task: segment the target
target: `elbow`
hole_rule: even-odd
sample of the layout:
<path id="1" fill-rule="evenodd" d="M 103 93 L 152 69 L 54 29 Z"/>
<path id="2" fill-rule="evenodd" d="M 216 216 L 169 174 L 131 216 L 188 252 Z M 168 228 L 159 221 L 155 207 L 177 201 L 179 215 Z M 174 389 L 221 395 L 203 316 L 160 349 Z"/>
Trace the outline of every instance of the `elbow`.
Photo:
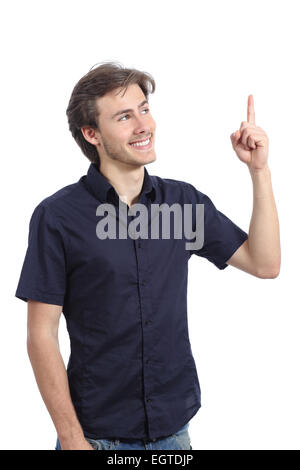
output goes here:
<path id="1" fill-rule="evenodd" d="M 262 279 L 273 279 L 278 277 L 280 272 L 280 267 L 281 266 L 270 269 L 266 270 L 267 269 L 262 270 L 258 270 L 256 276 Z"/>
<path id="2" fill-rule="evenodd" d="M 33 330 L 35 331 L 27 331 L 27 341 L 26 343 L 28 356 L 30 357 L 37 352 L 45 350 L 45 345 L 52 344 L 59 348 L 59 342 L 57 334 L 47 331 Z"/>

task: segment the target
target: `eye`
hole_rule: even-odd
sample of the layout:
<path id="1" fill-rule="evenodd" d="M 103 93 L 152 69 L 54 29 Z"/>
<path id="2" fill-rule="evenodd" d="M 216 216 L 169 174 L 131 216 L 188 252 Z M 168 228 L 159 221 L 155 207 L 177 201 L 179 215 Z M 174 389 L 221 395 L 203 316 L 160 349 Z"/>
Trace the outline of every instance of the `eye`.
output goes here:
<path id="1" fill-rule="evenodd" d="M 122 121 L 123 119 L 124 118 L 130 115 L 128 114 L 125 115 L 121 117 L 123 118 L 118 119 L 120 120 L 118 121 Z M 148 112 L 151 110 L 148 108 L 146 108 L 141 111 L 143 112 L 144 111 Z"/>

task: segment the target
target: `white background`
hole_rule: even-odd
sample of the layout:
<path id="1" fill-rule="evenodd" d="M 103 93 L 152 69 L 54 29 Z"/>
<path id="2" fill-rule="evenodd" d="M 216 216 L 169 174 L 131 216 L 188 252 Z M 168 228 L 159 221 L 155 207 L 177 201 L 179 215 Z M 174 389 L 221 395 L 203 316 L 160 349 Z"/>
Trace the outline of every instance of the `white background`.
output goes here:
<path id="1" fill-rule="evenodd" d="M 299 449 L 300 391 L 299 366 L 299 242 L 299 91 L 299 20 L 296 1 L 174 1 L 45 1 L 7 1 L 1 8 L 1 217 L 1 272 L 2 308 L 0 341 L 1 351 L 0 448 L 5 449 L 55 449 L 56 431 L 38 390 L 26 349 L 27 304 L 14 297 L 27 245 L 29 219 L 35 206 L 43 199 L 62 187 L 77 181 L 88 170 L 89 162 L 69 133 L 65 111 L 73 88 L 79 79 L 97 63 L 111 60 L 149 72 L 156 79 L 157 90 L 149 99 L 156 125 L 156 161 L 146 167 L 150 174 L 187 181 L 212 199 L 216 207 L 247 232 L 252 212 L 252 181 L 247 167 L 238 158 L 231 147 L 230 136 L 247 117 L 247 96 L 253 93 L 257 124 L 267 132 L 270 141 L 269 162 L 281 229 L 282 262 L 280 275 L 275 279 L 259 279 L 230 266 L 221 272 L 205 259 L 194 256 L 189 260 L 188 315 L 191 342 L 202 393 L 202 407 L 191 421 L 189 430 L 193 449 Z M 65 363 L 69 353 L 69 341 L 62 317 L 60 328 L 60 342 Z"/>

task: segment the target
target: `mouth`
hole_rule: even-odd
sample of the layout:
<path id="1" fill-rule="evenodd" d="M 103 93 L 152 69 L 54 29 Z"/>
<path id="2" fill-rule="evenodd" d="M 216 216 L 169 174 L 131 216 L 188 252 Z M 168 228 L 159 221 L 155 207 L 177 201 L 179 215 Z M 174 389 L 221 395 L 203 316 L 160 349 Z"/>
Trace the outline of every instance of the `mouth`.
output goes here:
<path id="1" fill-rule="evenodd" d="M 134 143 L 129 143 L 129 145 L 133 148 L 138 151 L 147 151 L 151 149 L 152 147 L 152 136 L 151 134 L 150 138 Z"/>

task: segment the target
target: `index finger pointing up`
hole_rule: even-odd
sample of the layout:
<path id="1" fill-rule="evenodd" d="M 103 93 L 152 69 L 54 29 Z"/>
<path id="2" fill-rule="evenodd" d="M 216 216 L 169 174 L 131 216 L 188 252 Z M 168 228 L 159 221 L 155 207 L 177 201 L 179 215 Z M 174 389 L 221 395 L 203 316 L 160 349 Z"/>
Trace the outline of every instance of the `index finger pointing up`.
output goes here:
<path id="1" fill-rule="evenodd" d="M 247 115 L 247 122 L 252 123 L 250 124 L 255 124 L 255 119 L 254 102 L 253 95 L 249 95 L 248 98 Z"/>

